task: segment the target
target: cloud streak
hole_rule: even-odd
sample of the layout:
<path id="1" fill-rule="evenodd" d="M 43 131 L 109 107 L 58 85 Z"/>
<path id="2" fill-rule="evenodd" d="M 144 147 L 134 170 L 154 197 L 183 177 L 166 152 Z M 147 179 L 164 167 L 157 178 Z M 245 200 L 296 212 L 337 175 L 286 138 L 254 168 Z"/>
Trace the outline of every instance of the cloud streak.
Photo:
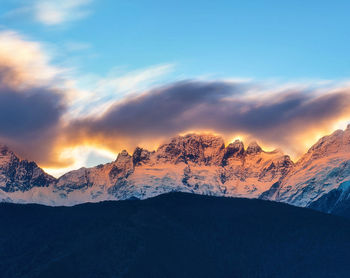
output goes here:
<path id="1" fill-rule="evenodd" d="M 89 0 L 37 0 L 34 5 L 34 12 L 36 20 L 43 24 L 50 25 L 58 25 L 67 22 L 80 19 L 85 17 L 91 13 L 86 7 L 93 1 Z"/>
<path id="2" fill-rule="evenodd" d="M 20 7 L 7 13 L 6 16 L 9 17 L 16 17 L 25 15 L 29 15 L 33 17 L 35 21 L 36 21 L 47 26 L 58 26 L 72 21 L 79 20 L 88 16 L 91 12 L 89 7 L 93 0 L 30 0 L 28 1 L 23 1 L 23 5 Z"/>
<path id="3" fill-rule="evenodd" d="M 72 100 L 73 109 L 71 111 L 72 116 L 100 115 L 116 102 L 132 95 L 135 95 L 149 88 L 157 85 L 163 77 L 170 73 L 175 66 L 171 64 L 164 64 L 150 67 L 139 70 L 129 71 L 131 72 L 114 71 L 107 75 L 107 77 L 101 77 L 87 78 L 96 80 L 88 85 L 83 94 L 82 91 Z"/>
<path id="4" fill-rule="evenodd" d="M 80 119 L 71 124 L 68 134 L 75 138 L 105 138 L 107 142 L 119 139 L 132 144 L 147 140 L 151 141 L 189 131 L 209 130 L 227 136 L 244 134 L 268 144 L 282 147 L 294 152 L 304 151 L 303 146 L 304 136 L 318 133 L 323 129 L 329 130 L 341 118 L 350 117 L 350 94 L 348 89 L 337 90 L 327 93 L 316 90 L 297 89 L 291 90 L 276 91 L 263 99 L 259 98 L 246 97 L 247 93 L 256 85 L 247 83 L 184 81 L 147 92 L 140 96 L 128 99 L 116 104 L 100 117 Z"/>

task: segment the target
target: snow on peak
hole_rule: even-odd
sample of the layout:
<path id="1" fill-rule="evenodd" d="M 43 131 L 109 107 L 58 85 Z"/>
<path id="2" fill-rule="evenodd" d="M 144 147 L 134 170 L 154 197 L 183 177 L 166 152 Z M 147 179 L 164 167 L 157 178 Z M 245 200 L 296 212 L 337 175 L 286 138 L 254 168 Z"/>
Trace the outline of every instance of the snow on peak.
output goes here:
<path id="1" fill-rule="evenodd" d="M 318 142 L 311 147 L 303 159 L 317 158 L 334 155 L 335 154 L 350 153 L 350 129 L 348 128 L 345 130 L 337 130 L 330 135 L 322 137 Z"/>
<path id="2" fill-rule="evenodd" d="M 28 190 L 35 186 L 40 187 L 46 187 L 55 181 L 55 178 L 47 174 L 40 168 L 39 168 L 35 162 L 30 162 L 26 160 L 22 160 L 15 155 L 8 147 L 4 145 L 0 145 L 0 189 L 5 192 L 24 191 Z"/>
<path id="3" fill-rule="evenodd" d="M 0 146 L 0 188 L 1 198 L 14 201 L 43 203 L 51 205 L 69 205 L 86 202 L 94 202 L 111 199 L 146 198 L 172 191 L 181 191 L 201 194 L 218 195 L 255 198 L 261 196 L 268 199 L 306 206 L 311 202 L 350 179 L 350 127 L 344 131 L 339 130 L 321 139 L 294 165 L 289 156 L 280 151 L 265 152 L 256 142 L 250 143 L 246 149 L 241 141 L 237 140 L 225 146 L 224 140 L 219 136 L 203 134 L 192 134 L 174 137 L 154 151 L 149 151 L 138 146 L 131 155 L 125 150 L 119 153 L 115 161 L 107 164 L 89 168 L 82 168 L 78 170 L 69 172 L 57 180 L 47 175 L 33 163 L 19 160 L 8 148 Z M 14 170 L 16 174 L 14 179 L 10 178 Z"/>
<path id="4" fill-rule="evenodd" d="M 269 195 L 272 200 L 287 202 L 295 205 L 304 206 L 308 205 L 330 191 L 339 187 L 344 182 L 350 180 L 350 129 L 343 130 L 337 130 L 330 135 L 320 138 L 295 165 L 293 169 L 280 183 L 278 187 L 272 188 L 264 195 Z"/>

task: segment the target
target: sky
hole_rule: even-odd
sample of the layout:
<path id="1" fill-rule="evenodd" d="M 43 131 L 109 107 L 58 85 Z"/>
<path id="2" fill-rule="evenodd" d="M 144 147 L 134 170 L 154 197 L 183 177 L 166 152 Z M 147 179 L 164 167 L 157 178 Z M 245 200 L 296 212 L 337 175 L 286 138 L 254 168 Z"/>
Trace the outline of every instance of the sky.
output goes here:
<path id="1" fill-rule="evenodd" d="M 49 173 L 58 176 L 70 170 L 114 160 L 122 148 L 132 152 L 137 145 L 153 149 L 172 136 L 189 132 L 209 132 L 223 136 L 228 143 L 235 138 L 241 138 L 245 141 L 256 140 L 267 149 L 281 148 L 295 160 L 319 138 L 338 128 L 344 129 L 350 121 L 350 56 L 349 52 L 350 34 L 349 1 L 193 1 L 45 0 L 2 0 L 0 7 L 0 142 L 8 145 L 23 158 L 35 161 Z"/>

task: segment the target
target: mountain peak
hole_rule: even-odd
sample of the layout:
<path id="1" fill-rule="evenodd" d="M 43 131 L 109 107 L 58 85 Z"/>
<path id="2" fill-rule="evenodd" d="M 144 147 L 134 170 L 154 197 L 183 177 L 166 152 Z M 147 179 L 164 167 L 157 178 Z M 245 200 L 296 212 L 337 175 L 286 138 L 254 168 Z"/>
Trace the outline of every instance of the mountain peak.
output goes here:
<path id="1" fill-rule="evenodd" d="M 241 141 L 237 139 L 232 143 L 231 143 L 226 147 L 229 148 L 230 148 L 236 151 L 237 153 L 242 154 L 244 153 L 244 143 Z"/>
<path id="2" fill-rule="evenodd" d="M 9 198 L 41 201 L 48 203 L 43 198 L 58 204 L 74 204 L 89 201 L 98 201 L 110 199 L 146 198 L 167 192 L 174 191 L 196 192 L 201 194 L 220 195 L 240 197 L 257 197 L 264 192 L 268 192 L 267 196 L 271 199 L 276 199 L 299 204 L 306 204 L 311 199 L 330 188 L 329 184 L 338 184 L 343 177 L 349 176 L 350 128 L 345 131 L 340 130 L 319 140 L 308 153 L 304 155 L 303 161 L 294 164 L 287 155 L 280 151 L 265 152 L 256 142 L 251 142 L 246 150 L 242 141 L 236 140 L 225 147 L 224 141 L 220 136 L 204 134 L 189 134 L 172 138 L 156 150 L 151 152 L 138 146 L 131 155 L 125 150 L 121 151 L 114 162 L 99 166 L 70 172 L 57 180 L 47 175 L 34 163 L 19 159 L 7 147 L 0 145 L 0 194 L 6 192 L 5 196 Z M 320 188 L 316 191 L 312 189 L 319 184 Z M 313 183 L 312 178 L 317 178 L 317 183 Z M 48 189 L 41 189 L 37 187 L 51 187 Z M 16 192 L 12 197 L 10 192 Z"/>
<path id="3" fill-rule="evenodd" d="M 7 145 L 3 144 L 0 143 L 0 155 L 5 155 L 9 153 L 13 153 L 12 152 Z"/>
<path id="4" fill-rule="evenodd" d="M 131 156 L 127 151 L 128 150 L 122 150 L 118 155 L 116 160 L 115 161 L 115 162 L 119 162 L 123 161 L 128 160 L 132 157 Z"/>
<path id="5" fill-rule="evenodd" d="M 148 150 L 138 147 L 136 147 L 132 156 L 133 160 L 134 167 L 135 166 L 139 166 L 143 164 L 143 163 L 147 163 L 150 159 L 150 154 L 151 154 Z"/>
<path id="6" fill-rule="evenodd" d="M 122 156 L 126 157 L 124 156 L 129 156 L 129 152 L 128 154 L 127 150 L 122 150 L 119 154 L 118 156 L 124 157 Z"/>
<path id="7" fill-rule="evenodd" d="M 245 153 L 244 145 L 243 142 L 237 139 L 232 143 L 229 144 L 225 149 L 225 153 L 222 160 L 222 165 L 225 166 L 227 165 L 230 158 L 239 158 L 239 159 L 243 157 Z"/>
<path id="8" fill-rule="evenodd" d="M 246 154 L 256 154 L 262 152 L 262 148 L 258 145 L 256 141 L 254 141 L 249 144 L 246 152 L 248 153 Z"/>
<path id="9" fill-rule="evenodd" d="M 350 131 L 349 124 L 347 128 L 348 129 L 342 130 L 340 129 L 335 131 L 331 134 L 327 136 L 325 136 L 318 140 L 316 144 L 315 144 L 308 150 L 307 155 L 314 157 L 328 156 L 337 153 L 337 154 L 348 153 L 350 152 Z"/>
<path id="10" fill-rule="evenodd" d="M 16 154 L 10 150 L 7 146 L 0 144 L 0 189 L 6 192 L 20 191 L 24 191 L 29 189 L 35 186 L 40 187 L 47 187 L 56 180 L 54 178 L 46 173 L 40 168 L 39 168 L 35 162 L 31 162 L 26 160 L 22 160 L 16 156 Z"/>
<path id="11" fill-rule="evenodd" d="M 0 167 L 4 167 L 7 165 L 8 165 L 14 161 L 19 161 L 19 158 L 9 149 L 7 145 L 1 144 L 0 145 Z"/>
<path id="12" fill-rule="evenodd" d="M 188 134 L 184 136 L 178 136 L 171 139 L 170 143 L 164 144 L 158 148 L 156 153 L 158 158 L 166 162 L 171 162 L 176 164 L 182 162 L 186 163 L 190 162 L 199 164 L 203 163 L 207 165 L 214 163 L 219 163 L 218 155 L 222 153 L 225 147 L 224 141 L 221 137 L 213 135 L 201 134 Z"/>
<path id="13" fill-rule="evenodd" d="M 178 142 L 184 144 L 192 144 L 198 142 L 204 142 L 208 143 L 215 142 L 219 142 L 219 144 L 224 144 L 224 141 L 222 137 L 216 135 L 210 134 L 204 134 L 191 133 L 181 136 L 182 135 L 171 138 L 170 142 Z"/>

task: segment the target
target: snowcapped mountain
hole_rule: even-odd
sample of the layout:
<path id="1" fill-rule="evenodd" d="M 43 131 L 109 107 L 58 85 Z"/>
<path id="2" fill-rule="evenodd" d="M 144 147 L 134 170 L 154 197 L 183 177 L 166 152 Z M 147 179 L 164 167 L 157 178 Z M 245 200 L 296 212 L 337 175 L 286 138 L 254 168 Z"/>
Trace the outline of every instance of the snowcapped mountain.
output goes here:
<path id="1" fill-rule="evenodd" d="M 189 134 L 189 135 L 175 137 L 168 143 L 161 146 L 155 151 L 151 152 L 137 147 L 132 155 L 123 150 L 114 162 L 90 168 L 83 168 L 67 173 L 55 181 L 51 176 L 47 183 L 29 186 L 16 185 L 16 190 L 1 192 L 2 199 L 17 202 L 32 202 L 53 205 L 69 205 L 86 202 L 95 202 L 103 200 L 138 198 L 142 199 L 173 191 L 191 192 L 200 194 L 233 196 L 257 198 L 261 193 L 267 190 L 274 184 L 284 177 L 294 165 L 290 158 L 279 151 L 267 152 L 263 151 L 256 143 L 252 143 L 245 149 L 243 143 L 238 140 L 225 147 L 223 139 L 217 136 Z"/>
<path id="2" fill-rule="evenodd" d="M 350 182 L 350 124 L 345 131 L 341 130 L 336 131 L 330 135 L 322 138 L 314 145 L 309 150 L 295 165 L 288 175 L 282 180 L 272 186 L 270 190 L 262 194 L 261 198 L 283 202 L 285 202 L 299 206 L 308 206 L 324 195 L 335 189 L 347 188 L 346 184 Z"/>
<path id="3" fill-rule="evenodd" d="M 21 160 L 7 147 L 3 145 L 0 145 L 0 189 L 4 192 L 14 192 L 19 191 L 23 192 L 29 190 L 34 187 L 46 187 L 55 181 L 55 178 L 47 174 L 40 168 L 39 168 L 35 162 L 29 162 L 26 160 Z"/>
<path id="4" fill-rule="evenodd" d="M 325 199 L 328 193 L 338 190 L 336 196 L 349 196 L 338 192 L 345 192 L 350 180 L 350 125 L 345 131 L 339 130 L 320 139 L 295 165 L 289 157 L 280 151 L 265 152 L 255 141 L 245 148 L 243 142 L 238 140 L 225 146 L 223 139 L 217 136 L 191 134 L 173 138 L 153 152 L 139 147 L 131 154 L 123 150 L 114 162 L 90 168 L 82 168 L 68 173 L 57 179 L 46 174 L 33 162 L 22 161 L 6 148 L 2 147 L 0 162 L 0 199 L 11 202 L 38 203 L 50 205 L 71 205 L 87 202 L 96 202 L 104 200 L 116 200 L 137 198 L 144 199 L 168 192 L 177 191 L 209 195 L 260 198 L 289 203 L 300 206 L 315 206 L 316 201 Z"/>

